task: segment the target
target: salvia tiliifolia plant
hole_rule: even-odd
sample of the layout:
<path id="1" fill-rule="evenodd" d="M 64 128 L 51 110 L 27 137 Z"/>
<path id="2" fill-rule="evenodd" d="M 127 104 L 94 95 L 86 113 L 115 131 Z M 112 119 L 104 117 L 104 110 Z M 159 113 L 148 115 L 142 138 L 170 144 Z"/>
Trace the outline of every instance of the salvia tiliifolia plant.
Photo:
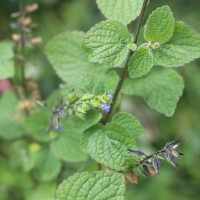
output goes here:
<path id="1" fill-rule="evenodd" d="M 144 133 L 144 129 L 137 118 L 129 113 L 119 111 L 123 94 L 132 96 L 137 95 L 143 97 L 145 102 L 152 108 L 168 117 L 173 115 L 178 101 L 183 92 L 184 84 L 182 77 L 174 69 L 190 62 L 200 56 L 200 35 L 183 22 L 175 20 L 169 6 L 163 5 L 152 12 L 148 17 L 144 15 L 150 1 L 146 0 L 96 0 L 97 6 L 107 19 L 96 24 L 86 33 L 80 31 L 64 32 L 53 38 L 45 47 L 45 53 L 57 74 L 63 81 L 59 89 L 45 101 L 38 101 L 39 106 L 31 111 L 25 121 L 26 134 L 31 137 L 25 169 L 37 179 L 43 181 L 57 178 L 59 184 L 55 198 L 61 200 L 73 200 L 80 199 L 95 200 L 123 199 L 127 180 L 136 183 L 138 175 L 153 176 L 160 175 L 160 159 L 168 162 L 174 167 L 178 167 L 176 159 L 182 155 L 177 149 L 180 143 L 179 139 L 166 142 L 162 149 L 151 154 L 144 152 L 137 145 L 137 138 Z M 97 163 L 97 171 L 77 173 L 65 180 L 62 179 L 65 163 L 87 161 L 88 157 Z M 6 102 L 6 98 L 10 98 L 11 94 L 6 94 L 1 101 Z M 131 22 L 136 21 L 134 31 Z"/>

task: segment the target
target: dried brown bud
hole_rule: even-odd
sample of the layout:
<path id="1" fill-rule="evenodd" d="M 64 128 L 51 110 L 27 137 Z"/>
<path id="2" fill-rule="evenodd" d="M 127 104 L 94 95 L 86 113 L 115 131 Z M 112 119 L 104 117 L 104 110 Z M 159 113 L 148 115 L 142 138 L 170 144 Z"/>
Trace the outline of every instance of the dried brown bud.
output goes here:
<path id="1" fill-rule="evenodd" d="M 12 37 L 12 40 L 16 42 L 20 40 L 21 38 L 19 34 L 12 34 L 11 39 Z"/>
<path id="2" fill-rule="evenodd" d="M 135 184 L 138 184 L 138 179 L 137 175 L 133 172 L 127 172 L 124 174 L 128 182 Z"/>
<path id="3" fill-rule="evenodd" d="M 31 13 L 37 10 L 39 6 L 37 5 L 39 4 L 35 3 L 31 5 L 29 5 L 27 6 L 25 10 L 27 11 L 25 12 Z"/>
<path id="4" fill-rule="evenodd" d="M 32 19 L 29 17 L 25 18 L 24 18 L 22 22 L 23 26 L 28 26 L 32 23 Z"/>
<path id="5" fill-rule="evenodd" d="M 31 101 L 27 100 L 23 101 L 20 101 L 18 104 L 19 109 L 24 110 L 28 110 L 28 111 L 32 109 L 34 106 L 34 105 Z"/>
<path id="6" fill-rule="evenodd" d="M 42 38 L 40 37 L 35 37 L 37 38 L 32 38 L 31 41 L 32 44 L 40 44 L 42 42 Z"/>

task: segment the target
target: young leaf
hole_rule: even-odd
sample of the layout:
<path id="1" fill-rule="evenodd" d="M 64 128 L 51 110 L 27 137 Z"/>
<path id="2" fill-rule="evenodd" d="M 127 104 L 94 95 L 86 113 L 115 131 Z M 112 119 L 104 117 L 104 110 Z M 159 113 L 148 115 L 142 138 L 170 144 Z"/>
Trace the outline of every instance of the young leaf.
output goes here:
<path id="1" fill-rule="evenodd" d="M 114 122 L 124 127 L 128 133 L 134 137 L 135 138 L 139 136 L 144 133 L 144 130 L 138 119 L 132 115 L 127 113 L 120 112 L 116 114 L 115 114 L 112 119 L 112 122 Z"/>
<path id="2" fill-rule="evenodd" d="M 94 62 L 106 64 L 110 65 L 112 67 L 116 67 L 120 65 L 126 58 L 128 54 L 129 50 L 127 46 L 128 42 L 133 40 L 131 33 L 130 35 L 127 29 L 122 23 L 115 21 L 107 20 L 109 21 L 104 21 L 97 24 L 88 31 L 84 36 L 82 42 L 82 46 L 86 52 L 87 52 L 89 57 L 89 61 Z"/>
<path id="3" fill-rule="evenodd" d="M 57 198 L 60 200 L 74 200 L 78 199 L 97 200 L 124 200 L 125 184 L 124 176 L 122 174 L 114 172 L 105 172 L 102 171 L 98 172 L 89 172 L 77 173 L 70 177 L 69 178 L 59 185 L 57 192 Z"/>
<path id="4" fill-rule="evenodd" d="M 10 41 L 2 41 L 4 42 L 0 42 L 0 79 L 8 78 L 13 76 L 14 74 L 14 60 L 13 62 L 14 56 L 13 43 Z"/>
<path id="5" fill-rule="evenodd" d="M 169 117 L 172 116 L 175 110 L 177 102 L 182 94 L 184 86 L 183 80 L 181 76 L 174 71 L 173 70 L 165 69 L 156 69 L 158 70 L 153 70 L 147 75 L 139 79 L 135 80 L 130 79 L 126 79 L 124 85 L 123 92 L 128 95 L 137 95 L 142 96 L 149 106 L 164 114 Z"/>
<path id="6" fill-rule="evenodd" d="M 6 91 L 2 96 L 0 100 L 0 137 L 7 139 L 15 139 L 21 137 L 24 133 L 24 127 L 23 129 L 24 122 L 24 118 L 22 114 L 23 113 L 17 112 L 18 101 L 15 95 L 12 91 Z"/>
<path id="7" fill-rule="evenodd" d="M 133 166 L 135 161 L 136 161 L 137 156 L 129 153 L 127 149 L 137 149 L 136 143 L 133 138 L 125 129 L 125 128 L 116 123 L 113 122 L 104 127 L 97 125 L 87 130 L 83 133 L 82 140 L 83 147 L 86 152 L 95 160 L 98 162 L 103 164 L 113 169 L 121 171 L 121 170 L 124 171 L 128 169 Z"/>
<path id="8" fill-rule="evenodd" d="M 153 59 L 150 53 L 148 48 L 143 46 L 142 46 L 138 48 L 134 54 L 130 59 L 128 65 L 129 74 L 130 78 L 137 78 L 142 76 L 148 73 L 152 67 L 153 65 Z"/>
<path id="9" fill-rule="evenodd" d="M 126 25 L 127 24 L 128 24 L 136 18 L 140 13 L 142 6 L 143 1 L 139 0 L 125 0 L 127 1 L 121 0 L 97 0 L 97 3 L 99 8 L 106 17 L 106 18 L 119 21 Z"/>
<path id="10" fill-rule="evenodd" d="M 181 66 L 192 61 L 193 60 L 200 57 L 200 34 L 197 33 L 191 29 L 185 24 L 182 22 L 176 22 L 175 24 L 175 28 L 174 33 L 171 39 L 166 43 L 155 49 L 152 49 L 153 56 L 156 64 L 168 67 L 176 67 Z"/>
<path id="11" fill-rule="evenodd" d="M 173 14 L 170 9 L 169 6 L 163 6 L 158 8 L 154 11 L 152 13 L 149 17 L 146 24 L 144 34 L 144 36 L 147 41 L 154 42 L 164 43 L 166 42 L 172 37 L 174 29 L 174 21 Z"/>

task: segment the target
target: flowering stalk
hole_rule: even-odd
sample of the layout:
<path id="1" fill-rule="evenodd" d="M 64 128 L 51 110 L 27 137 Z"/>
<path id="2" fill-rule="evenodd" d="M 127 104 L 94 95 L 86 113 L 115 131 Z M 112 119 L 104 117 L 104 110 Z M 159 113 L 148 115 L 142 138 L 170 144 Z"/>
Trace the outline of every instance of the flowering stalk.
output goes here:
<path id="1" fill-rule="evenodd" d="M 129 149 L 129 152 L 133 154 L 137 155 L 144 158 L 139 161 L 136 165 L 136 167 L 138 167 L 141 172 L 147 176 L 149 175 L 153 175 L 155 172 L 158 176 L 160 169 L 160 163 L 159 159 L 164 159 L 166 160 L 175 167 L 178 168 L 178 165 L 175 159 L 175 157 L 179 157 L 184 154 L 177 151 L 177 147 L 180 145 L 180 141 L 179 140 L 177 141 L 168 142 L 161 150 L 154 153 L 148 156 L 143 152 L 140 150 L 133 150 Z M 152 171 L 152 168 L 156 169 L 154 170 L 156 171 Z"/>
<path id="2" fill-rule="evenodd" d="M 57 131 L 61 130 L 61 126 L 59 124 L 60 119 L 64 118 L 73 114 L 77 115 L 79 118 L 84 119 L 86 113 L 89 108 L 92 107 L 101 110 L 106 113 L 109 112 L 110 108 L 110 104 L 112 103 L 112 95 L 110 92 L 106 92 L 102 95 L 93 96 L 95 95 L 88 93 L 87 93 L 80 98 L 78 98 L 76 93 L 73 89 L 69 94 L 63 96 L 58 99 L 57 103 L 54 107 L 51 116 L 50 124 L 48 128 L 49 132 L 52 127 Z"/>

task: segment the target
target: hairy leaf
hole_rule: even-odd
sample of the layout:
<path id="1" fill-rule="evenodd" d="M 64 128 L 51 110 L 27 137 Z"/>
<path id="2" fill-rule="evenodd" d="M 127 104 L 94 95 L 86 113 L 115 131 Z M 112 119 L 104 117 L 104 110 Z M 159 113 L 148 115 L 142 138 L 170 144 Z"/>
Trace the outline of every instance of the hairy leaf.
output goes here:
<path id="1" fill-rule="evenodd" d="M 148 73 L 152 67 L 153 65 L 153 59 L 151 54 L 150 53 L 148 48 L 143 46 L 142 46 L 138 48 L 134 54 L 130 59 L 128 65 L 129 74 L 130 78 L 137 78 L 142 76 Z"/>
<path id="2" fill-rule="evenodd" d="M 97 200 L 124 200 L 125 185 L 125 181 L 123 175 L 119 173 L 113 172 L 106 172 L 100 171 L 102 172 L 89 172 L 77 173 L 70 177 L 61 184 L 59 186 L 57 192 L 57 198 L 60 200 L 74 200 L 78 199 Z"/>
<path id="3" fill-rule="evenodd" d="M 89 61 L 94 62 L 111 65 L 109 66 L 113 67 L 116 67 L 123 63 L 127 56 L 129 51 L 127 44 L 133 39 L 131 34 L 130 34 L 125 26 L 119 22 L 110 20 L 107 21 L 104 21 L 97 24 L 88 31 L 84 36 L 82 42 L 82 46 L 84 50 L 88 53 Z"/>
<path id="4" fill-rule="evenodd" d="M 169 7 L 170 6 L 164 6 L 157 8 L 149 17 L 146 24 L 144 34 L 144 36 L 147 41 L 154 42 L 164 43 L 166 42 L 172 37 L 174 29 L 174 20 L 173 15 Z"/>
<path id="5" fill-rule="evenodd" d="M 134 116 L 130 114 L 121 112 L 118 112 L 120 113 L 115 114 L 112 119 L 112 121 L 124 127 L 129 134 L 133 135 L 134 138 L 139 136 L 144 133 L 144 130 L 138 119 Z"/>
<path id="6" fill-rule="evenodd" d="M 175 28 L 173 36 L 168 42 L 155 49 L 152 49 L 152 51 L 155 63 L 156 64 L 168 67 L 176 67 L 181 66 L 192 61 L 193 60 L 200 57 L 200 34 L 197 33 L 191 29 L 185 24 L 182 22 L 176 22 L 175 24 Z"/>
<path id="7" fill-rule="evenodd" d="M 166 115 L 167 116 L 172 116 L 175 111 L 176 106 L 179 99 L 182 94 L 184 86 L 183 80 L 181 76 L 174 71 L 173 70 L 165 69 L 156 69 L 158 70 L 153 70 L 147 75 L 142 78 L 135 80 L 130 79 L 126 79 L 124 85 L 123 92 L 128 95 L 137 95 L 142 96 L 149 106 Z"/>
<path id="8" fill-rule="evenodd" d="M 113 122 L 104 127 L 97 125 L 85 131 L 82 137 L 82 142 L 84 150 L 96 161 L 116 170 L 122 170 L 124 171 L 128 169 L 133 166 L 137 156 L 129 154 L 127 149 L 137 149 L 136 143 L 131 135 L 127 132 L 125 128 L 116 123 Z"/>
<path id="9" fill-rule="evenodd" d="M 141 10 L 143 1 L 139 0 L 125 0 L 127 1 L 121 0 L 97 0 L 97 3 L 99 8 L 105 16 L 106 18 L 116 20 L 121 22 L 125 24 L 125 25 L 128 24 L 136 18 L 139 14 Z"/>
<path id="10" fill-rule="evenodd" d="M 2 79 L 12 77 L 14 74 L 14 53 L 13 46 L 14 46 L 12 42 L 10 41 L 3 41 L 1 42 L 0 43 L 0 78 Z"/>

